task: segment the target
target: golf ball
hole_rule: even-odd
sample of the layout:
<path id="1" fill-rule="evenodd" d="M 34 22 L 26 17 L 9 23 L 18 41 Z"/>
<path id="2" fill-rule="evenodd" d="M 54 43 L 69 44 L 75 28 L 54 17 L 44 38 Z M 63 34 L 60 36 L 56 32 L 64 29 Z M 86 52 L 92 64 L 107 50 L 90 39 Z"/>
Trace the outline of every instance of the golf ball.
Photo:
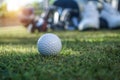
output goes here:
<path id="1" fill-rule="evenodd" d="M 43 55 L 54 55 L 58 54 L 61 50 L 62 46 L 60 38 L 56 35 L 51 33 L 47 33 L 43 35 L 38 39 L 37 45 L 38 47 L 38 51 Z"/>

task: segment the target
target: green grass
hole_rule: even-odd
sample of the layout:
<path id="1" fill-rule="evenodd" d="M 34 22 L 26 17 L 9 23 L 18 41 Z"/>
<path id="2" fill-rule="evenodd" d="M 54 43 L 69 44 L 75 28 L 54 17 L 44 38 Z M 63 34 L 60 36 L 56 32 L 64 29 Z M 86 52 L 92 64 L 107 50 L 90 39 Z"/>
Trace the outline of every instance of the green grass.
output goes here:
<path id="1" fill-rule="evenodd" d="M 31 34 L 27 33 L 25 29 L 21 27 L 4 27 L 0 28 L 0 80 L 120 80 L 120 30 L 109 30 L 89 31 L 80 32 L 78 31 L 66 31 L 52 32 L 56 34 L 61 38 L 63 47 L 62 50 L 59 55 L 46 57 L 39 54 L 36 44 L 38 39 L 43 33 L 39 33 Z M 51 32 L 53 31 L 49 31 L 47 32 Z"/>

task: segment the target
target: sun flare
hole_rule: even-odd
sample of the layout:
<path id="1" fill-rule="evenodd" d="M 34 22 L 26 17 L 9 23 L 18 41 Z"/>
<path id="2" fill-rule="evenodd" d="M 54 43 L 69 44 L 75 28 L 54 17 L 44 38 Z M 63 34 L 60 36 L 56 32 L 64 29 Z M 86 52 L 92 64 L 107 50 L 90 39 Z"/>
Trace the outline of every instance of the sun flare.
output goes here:
<path id="1" fill-rule="evenodd" d="M 25 5 L 26 4 L 30 2 L 30 0 L 8 0 L 7 3 L 7 10 L 10 11 L 17 11 L 20 7 Z"/>

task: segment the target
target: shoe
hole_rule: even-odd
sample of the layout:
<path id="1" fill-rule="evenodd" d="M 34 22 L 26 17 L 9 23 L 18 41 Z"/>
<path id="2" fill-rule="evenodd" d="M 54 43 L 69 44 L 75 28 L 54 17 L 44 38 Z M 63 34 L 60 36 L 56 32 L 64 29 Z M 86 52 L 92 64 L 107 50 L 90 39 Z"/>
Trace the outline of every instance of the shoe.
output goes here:
<path id="1" fill-rule="evenodd" d="M 104 1 L 103 6 L 103 10 L 101 12 L 100 17 L 105 20 L 106 20 L 107 24 L 108 24 L 108 28 L 112 29 L 120 27 L 120 13 L 114 8 L 109 4 L 111 3 L 105 3 Z"/>
<path id="2" fill-rule="evenodd" d="M 94 3 L 90 1 L 91 2 L 88 2 L 86 6 L 85 5 L 82 13 L 82 19 L 78 26 L 78 28 L 80 31 L 88 29 L 99 29 L 99 13 L 97 9 L 97 8 Z"/>

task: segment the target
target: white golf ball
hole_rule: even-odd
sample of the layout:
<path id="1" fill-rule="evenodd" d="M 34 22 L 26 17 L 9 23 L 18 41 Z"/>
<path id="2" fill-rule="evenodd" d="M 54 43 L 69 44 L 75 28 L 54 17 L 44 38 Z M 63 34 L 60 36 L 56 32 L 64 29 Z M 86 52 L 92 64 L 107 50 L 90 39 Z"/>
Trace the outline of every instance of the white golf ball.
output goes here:
<path id="1" fill-rule="evenodd" d="M 55 55 L 59 53 L 61 51 L 62 45 L 60 38 L 56 35 L 51 33 L 49 33 L 42 35 L 39 39 L 37 44 L 38 48 L 38 51 L 43 55 Z"/>

